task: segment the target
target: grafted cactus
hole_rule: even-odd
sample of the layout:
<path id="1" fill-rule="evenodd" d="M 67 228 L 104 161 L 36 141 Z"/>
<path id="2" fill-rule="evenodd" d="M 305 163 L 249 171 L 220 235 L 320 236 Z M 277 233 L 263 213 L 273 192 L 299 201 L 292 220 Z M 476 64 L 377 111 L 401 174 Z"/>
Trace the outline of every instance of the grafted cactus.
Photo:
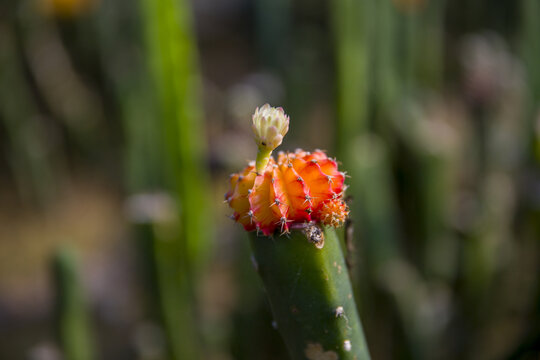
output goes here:
<path id="1" fill-rule="evenodd" d="M 279 153 L 276 161 L 271 156 L 272 151 L 280 144 L 288 127 L 289 119 L 281 109 L 273 109 L 266 104 L 263 111 L 257 110 L 253 119 L 256 138 L 259 148 L 257 159 L 240 172 L 231 175 L 231 188 L 225 195 L 225 199 L 234 211 L 232 218 L 243 225 L 246 231 L 254 231 L 251 240 L 255 266 L 261 277 L 267 291 L 275 321 L 293 359 L 370 359 L 356 307 L 348 272 L 335 228 L 341 226 L 348 216 L 348 208 L 343 199 L 345 174 L 339 171 L 337 161 L 330 158 L 322 151 L 306 152 L 300 149 L 292 153 Z M 274 141 L 268 141 L 261 147 L 262 134 L 271 134 Z M 260 124 L 265 124 L 276 129 L 262 129 Z M 260 119 L 261 116 L 271 116 L 271 119 Z"/>
<path id="2" fill-rule="evenodd" d="M 298 150 L 294 153 L 279 153 L 277 163 L 270 157 L 265 170 L 259 176 L 255 171 L 255 165 L 252 163 L 241 172 L 231 176 L 231 190 L 226 195 L 226 200 L 235 211 L 234 218 L 243 225 L 247 231 L 258 229 L 266 235 L 271 235 L 278 227 L 282 233 L 288 232 L 292 224 L 316 221 L 329 225 L 340 226 L 348 215 L 347 205 L 342 200 L 343 195 L 345 174 L 338 171 L 336 161 L 327 157 L 321 150 L 311 153 Z"/>

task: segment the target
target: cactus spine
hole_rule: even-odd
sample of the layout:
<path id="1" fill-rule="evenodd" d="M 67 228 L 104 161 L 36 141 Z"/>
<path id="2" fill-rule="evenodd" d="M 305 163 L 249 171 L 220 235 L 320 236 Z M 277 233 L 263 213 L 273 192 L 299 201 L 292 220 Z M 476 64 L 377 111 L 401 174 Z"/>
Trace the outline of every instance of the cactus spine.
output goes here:
<path id="1" fill-rule="evenodd" d="M 275 321 L 293 359 L 354 359 L 361 360 L 370 359 L 355 303 L 352 289 L 338 237 L 334 228 L 324 227 L 324 246 L 320 248 L 307 239 L 305 231 L 293 230 L 289 237 L 281 236 L 273 240 L 252 233 L 251 240 L 256 267 L 262 279 L 268 295 Z"/>

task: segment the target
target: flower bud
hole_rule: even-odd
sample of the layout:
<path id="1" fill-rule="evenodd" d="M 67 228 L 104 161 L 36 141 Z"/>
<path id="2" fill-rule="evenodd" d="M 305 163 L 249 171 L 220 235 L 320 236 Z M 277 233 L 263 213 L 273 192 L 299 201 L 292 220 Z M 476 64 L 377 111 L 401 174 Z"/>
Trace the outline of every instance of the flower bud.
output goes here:
<path id="1" fill-rule="evenodd" d="M 256 166 L 256 172 L 259 174 L 263 172 L 269 160 L 272 151 L 282 143 L 283 138 L 288 131 L 289 125 L 289 116 L 286 115 L 281 107 L 278 108 L 272 107 L 268 104 L 266 104 L 256 110 L 252 117 L 252 128 L 255 136 L 255 140 L 258 146 L 258 152 Z"/>

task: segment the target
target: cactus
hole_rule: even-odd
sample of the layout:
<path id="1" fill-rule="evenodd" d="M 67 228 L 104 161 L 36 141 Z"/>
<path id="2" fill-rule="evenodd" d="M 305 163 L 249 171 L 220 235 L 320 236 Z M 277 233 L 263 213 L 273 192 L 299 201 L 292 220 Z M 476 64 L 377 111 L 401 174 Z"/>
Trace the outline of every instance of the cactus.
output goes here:
<path id="1" fill-rule="evenodd" d="M 233 216 L 236 221 L 241 223 L 247 231 L 260 230 L 266 235 L 271 235 L 279 227 L 282 233 L 290 231 L 291 224 L 314 221 L 336 226 L 341 225 L 346 218 L 348 213 L 347 205 L 342 200 L 343 195 L 345 174 L 338 171 L 336 161 L 327 157 L 321 150 L 311 153 L 298 150 L 294 153 L 287 153 L 279 152 L 277 164 L 271 157 L 264 173 L 258 176 L 252 163 L 240 173 L 231 175 L 231 190 L 225 196 L 226 200 L 235 211 Z"/>
<path id="2" fill-rule="evenodd" d="M 353 294 L 339 239 L 334 228 L 343 224 L 348 215 L 348 208 L 343 200 L 345 173 L 339 171 L 336 160 L 327 157 L 320 149 L 310 153 L 299 149 L 292 153 L 279 152 L 276 162 L 270 154 L 281 142 L 289 121 L 281 109 L 273 109 L 265 105 L 265 112 L 260 112 L 258 108 L 253 119 L 253 127 L 260 154 L 262 143 L 265 154 L 257 157 L 257 163 L 251 162 L 243 171 L 230 175 L 231 190 L 225 194 L 226 201 L 234 211 L 232 218 L 243 225 L 246 231 L 258 230 L 251 238 L 255 262 L 266 288 L 277 324 L 293 359 L 370 359 L 354 300 Z M 278 231 L 289 236 L 272 237 Z M 275 128 L 267 132 L 269 126 Z"/>
<path id="3" fill-rule="evenodd" d="M 77 271 L 77 267 L 76 260 L 72 252 L 67 249 L 60 249 L 55 255 L 53 261 L 53 268 L 54 280 L 56 291 L 56 321 L 57 329 L 65 360 L 90 360 L 94 358 L 87 307 Z"/>
<path id="4" fill-rule="evenodd" d="M 253 235 L 251 241 L 256 267 L 262 279 L 268 294 L 275 319 L 275 323 L 282 336 L 293 359 L 369 359 L 369 355 L 352 293 L 352 289 L 336 231 L 331 227 L 325 227 L 322 237 L 317 229 L 313 231 L 325 242 L 321 250 L 311 242 L 315 239 L 306 231 L 293 230 L 289 237 L 282 236 L 273 240 L 264 237 Z"/>

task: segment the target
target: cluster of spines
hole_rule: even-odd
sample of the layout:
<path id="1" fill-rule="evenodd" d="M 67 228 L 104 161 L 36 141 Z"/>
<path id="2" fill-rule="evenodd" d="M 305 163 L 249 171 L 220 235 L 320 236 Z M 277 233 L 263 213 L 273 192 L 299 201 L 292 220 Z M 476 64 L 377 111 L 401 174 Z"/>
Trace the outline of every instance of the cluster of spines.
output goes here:
<path id="1" fill-rule="evenodd" d="M 260 175 L 256 175 L 254 163 L 250 163 L 242 172 L 231 175 L 231 189 L 225 196 L 226 200 L 235 211 L 232 217 L 249 231 L 255 230 L 261 231 L 266 235 L 270 235 L 277 229 L 282 233 L 288 232 L 293 224 L 310 222 L 314 221 L 333 226 L 340 226 L 349 213 L 343 197 L 345 173 L 339 172 L 335 159 L 328 158 L 325 153 L 319 150 L 311 153 L 298 150 L 294 153 L 279 152 L 277 162 L 271 158 L 264 172 Z"/>

